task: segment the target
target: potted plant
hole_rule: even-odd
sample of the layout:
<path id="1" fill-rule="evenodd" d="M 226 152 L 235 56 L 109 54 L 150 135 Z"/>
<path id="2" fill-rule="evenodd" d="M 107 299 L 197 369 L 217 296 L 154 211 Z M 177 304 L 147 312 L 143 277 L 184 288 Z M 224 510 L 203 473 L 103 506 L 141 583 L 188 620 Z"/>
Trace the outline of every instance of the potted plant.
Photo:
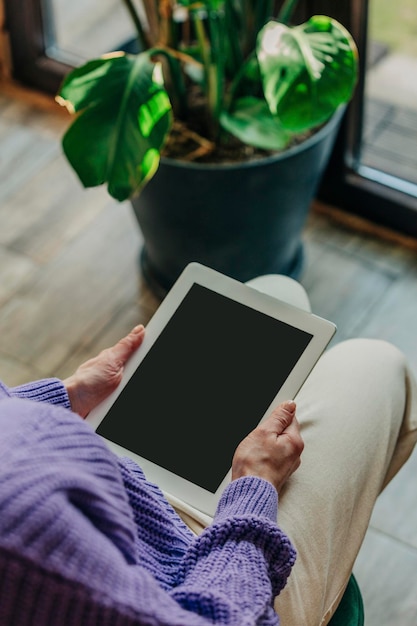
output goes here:
<path id="1" fill-rule="evenodd" d="M 163 296 L 189 261 L 199 261 L 245 282 L 257 275 L 274 272 L 297 276 L 302 266 L 302 231 L 310 203 L 326 166 L 344 109 L 352 96 L 357 81 L 358 61 L 357 48 L 349 32 L 333 18 L 318 15 L 299 25 L 289 24 L 298 0 L 285 0 L 283 4 L 267 0 L 142 0 L 140 13 L 136 11 L 132 0 L 123 0 L 136 28 L 138 45 L 136 53 L 116 52 L 91 60 L 67 74 L 56 97 L 75 117 L 62 139 L 64 154 L 86 188 L 107 183 L 109 194 L 119 201 L 130 199 L 145 240 L 141 253 L 142 271 L 156 294 Z"/>

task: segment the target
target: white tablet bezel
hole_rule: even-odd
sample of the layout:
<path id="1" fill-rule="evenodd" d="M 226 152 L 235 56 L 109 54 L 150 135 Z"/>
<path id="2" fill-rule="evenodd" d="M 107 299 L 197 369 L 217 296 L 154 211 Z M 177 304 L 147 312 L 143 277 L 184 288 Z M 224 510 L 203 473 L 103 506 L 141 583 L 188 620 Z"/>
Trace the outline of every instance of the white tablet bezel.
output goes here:
<path id="1" fill-rule="evenodd" d="M 147 325 L 143 343 L 126 365 L 122 381 L 115 391 L 89 414 L 85 421 L 96 431 L 109 410 L 141 363 L 188 292 L 195 283 L 311 334 L 312 339 L 261 419 L 265 418 L 278 403 L 287 399 L 294 398 L 320 356 L 337 330 L 335 324 L 311 313 L 295 307 L 198 263 L 190 263 L 185 269 L 160 305 Z M 140 465 L 149 480 L 159 485 L 165 493 L 185 502 L 205 514 L 214 515 L 219 498 L 224 488 L 230 480 L 231 470 L 225 475 L 224 479 L 214 494 L 158 465 L 106 439 L 108 447 L 119 456 L 128 456 Z"/>

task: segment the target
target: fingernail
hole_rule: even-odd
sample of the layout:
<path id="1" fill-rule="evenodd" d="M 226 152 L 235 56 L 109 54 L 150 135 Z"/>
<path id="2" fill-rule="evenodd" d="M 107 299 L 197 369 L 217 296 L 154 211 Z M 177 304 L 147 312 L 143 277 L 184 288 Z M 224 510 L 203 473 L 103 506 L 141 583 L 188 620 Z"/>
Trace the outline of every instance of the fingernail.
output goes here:
<path id="1" fill-rule="evenodd" d="M 285 404 L 286 408 L 290 411 L 293 411 L 295 409 L 296 405 L 295 401 L 293 400 L 287 400 Z"/>
<path id="2" fill-rule="evenodd" d="M 142 324 L 135 326 L 131 332 L 136 333 L 134 334 L 138 334 L 142 332 L 143 332 L 144 328 L 143 324 Z"/>

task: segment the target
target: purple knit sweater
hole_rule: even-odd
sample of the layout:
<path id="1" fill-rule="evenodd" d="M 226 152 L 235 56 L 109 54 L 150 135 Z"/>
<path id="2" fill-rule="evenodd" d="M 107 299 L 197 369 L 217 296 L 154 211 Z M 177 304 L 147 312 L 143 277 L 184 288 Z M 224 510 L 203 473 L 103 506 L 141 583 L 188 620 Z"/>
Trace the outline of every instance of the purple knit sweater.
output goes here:
<path id="1" fill-rule="evenodd" d="M 132 460 L 116 458 L 97 434 L 69 409 L 69 400 L 62 382 L 57 379 L 47 379 L 11 389 L 0 383 L 0 626 L 172 626 L 201 626 L 211 624 L 246 626 L 280 624 L 273 607 L 273 599 L 285 585 L 295 559 L 295 552 L 285 534 L 276 526 L 277 495 L 271 483 L 255 477 L 245 477 L 232 482 L 223 493 L 213 524 L 198 537 L 194 536 L 154 484 L 148 482 L 140 468 Z"/>

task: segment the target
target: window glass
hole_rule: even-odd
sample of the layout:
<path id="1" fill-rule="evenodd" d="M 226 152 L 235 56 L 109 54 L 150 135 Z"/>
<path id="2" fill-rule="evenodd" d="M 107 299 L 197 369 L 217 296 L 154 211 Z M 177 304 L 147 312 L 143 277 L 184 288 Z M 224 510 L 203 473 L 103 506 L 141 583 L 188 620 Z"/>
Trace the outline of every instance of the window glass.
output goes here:
<path id="1" fill-rule="evenodd" d="M 84 61 L 114 50 L 120 49 L 127 41 L 133 37 L 133 27 L 132 22 L 124 3 L 120 0 L 84 0 L 80 1 L 56 0 L 43 0 L 43 13 L 46 24 L 47 41 L 46 51 L 49 56 L 62 61 L 76 65 Z"/>
<path id="2" fill-rule="evenodd" d="M 364 120 L 361 157 L 362 174 L 417 195 L 417 189 L 412 186 L 417 184 L 417 15 L 416 0 L 369 0 L 367 69 L 365 85 Z"/>

